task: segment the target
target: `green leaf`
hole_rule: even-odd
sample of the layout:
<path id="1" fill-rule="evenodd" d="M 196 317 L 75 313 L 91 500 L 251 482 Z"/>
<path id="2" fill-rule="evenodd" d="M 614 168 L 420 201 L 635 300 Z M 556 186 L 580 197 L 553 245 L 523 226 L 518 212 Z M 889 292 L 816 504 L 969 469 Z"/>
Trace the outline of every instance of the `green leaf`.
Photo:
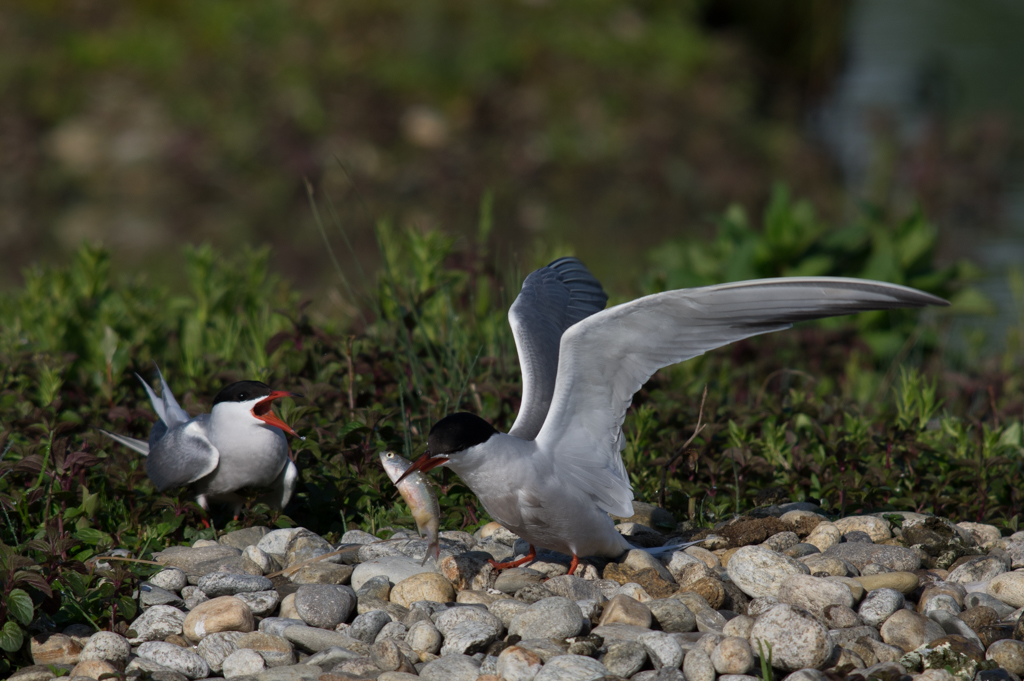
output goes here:
<path id="1" fill-rule="evenodd" d="M 93 545 L 106 544 L 113 544 L 113 540 L 110 535 L 94 528 L 84 528 L 75 532 L 74 536 L 81 541 L 87 544 Z"/>
<path id="2" fill-rule="evenodd" d="M 7 607 L 9 612 L 19 621 L 25 626 L 29 625 L 33 618 L 34 606 L 30 595 L 22 589 L 14 588 L 7 597 Z"/>
<path id="3" fill-rule="evenodd" d="M 22 631 L 16 623 L 8 620 L 0 630 L 0 648 L 8 652 L 12 652 L 16 651 L 21 647 L 24 640 L 24 636 Z"/>

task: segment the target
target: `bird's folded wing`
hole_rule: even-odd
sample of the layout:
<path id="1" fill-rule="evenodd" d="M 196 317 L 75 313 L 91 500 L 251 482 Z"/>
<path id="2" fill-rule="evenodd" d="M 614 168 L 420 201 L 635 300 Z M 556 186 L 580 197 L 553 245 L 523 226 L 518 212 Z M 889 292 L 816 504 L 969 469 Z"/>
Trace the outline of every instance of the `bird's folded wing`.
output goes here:
<path id="1" fill-rule="evenodd" d="M 511 307 L 508 314 L 516 344 L 523 376 L 523 393 L 522 404 L 510 434 L 530 441 L 535 438 L 545 420 L 554 390 L 560 340 L 564 331 L 577 322 L 603 309 L 608 299 L 600 284 L 580 261 L 574 258 L 561 258 L 530 274 L 525 280 L 521 291 Z"/>
<path id="2" fill-rule="evenodd" d="M 183 425 L 169 429 L 165 435 L 151 447 L 146 462 L 146 472 L 159 491 L 187 485 L 204 477 L 215 470 L 219 462 L 219 452 L 207 437 L 206 428 L 209 418 L 209 414 L 203 414 Z"/>
<path id="3" fill-rule="evenodd" d="M 148 442 L 110 432 L 99 428 L 100 432 L 119 443 L 130 448 L 144 456 L 148 455 L 150 450 Z"/>
<path id="4" fill-rule="evenodd" d="M 562 336 L 554 398 L 537 440 L 541 448 L 555 453 L 556 475 L 590 493 L 603 510 L 622 516 L 632 515 L 630 484 L 619 453 L 624 443 L 621 426 L 634 394 L 656 370 L 744 338 L 789 327 L 793 322 L 870 310 L 949 304 L 940 298 L 906 287 L 867 280 L 821 277 L 797 277 L 750 281 L 654 294 L 592 315 L 567 330 Z"/>

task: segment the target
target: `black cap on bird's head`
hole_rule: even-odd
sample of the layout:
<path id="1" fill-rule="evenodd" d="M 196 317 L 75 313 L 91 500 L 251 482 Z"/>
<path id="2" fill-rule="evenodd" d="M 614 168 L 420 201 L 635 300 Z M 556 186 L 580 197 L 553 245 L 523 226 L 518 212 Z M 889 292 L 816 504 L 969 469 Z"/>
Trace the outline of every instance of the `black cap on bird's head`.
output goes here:
<path id="1" fill-rule="evenodd" d="M 498 431 L 480 417 L 466 412 L 458 412 L 440 420 L 430 429 L 426 450 L 410 467 L 397 482 L 416 471 L 427 471 L 448 461 L 451 456 L 487 441 Z"/>
<path id="2" fill-rule="evenodd" d="M 251 410 L 252 415 L 259 420 L 271 426 L 276 427 L 296 437 L 305 438 L 300 436 L 288 425 L 279 418 L 271 409 L 273 401 L 282 397 L 303 397 L 298 394 L 286 391 L 276 391 L 266 384 L 259 381 L 246 380 L 233 383 L 223 388 L 214 399 L 213 406 L 223 403 L 241 403 L 257 401 Z"/>

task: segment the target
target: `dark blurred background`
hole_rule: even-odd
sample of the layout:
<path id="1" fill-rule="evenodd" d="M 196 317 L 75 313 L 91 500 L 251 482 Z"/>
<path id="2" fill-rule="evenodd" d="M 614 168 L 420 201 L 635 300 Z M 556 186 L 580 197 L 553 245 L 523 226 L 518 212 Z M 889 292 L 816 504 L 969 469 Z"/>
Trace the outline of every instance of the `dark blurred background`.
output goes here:
<path id="1" fill-rule="evenodd" d="M 346 268 L 352 265 L 345 236 L 368 272 L 376 265 L 375 221 L 469 235 L 477 230 L 482 196 L 492 191 L 495 247 L 499 256 L 528 263 L 560 248 L 576 251 L 612 289 L 627 290 L 646 266 L 650 250 L 672 236 L 712 234 L 716 217 L 735 202 L 757 217 L 778 181 L 812 202 L 825 219 L 841 224 L 865 202 L 897 215 L 919 204 L 940 230 L 940 259 L 969 256 L 993 274 L 1024 260 L 1024 182 L 1021 125 L 1024 106 L 1024 4 L 1013 0 L 636 0 L 365 1 L 309 0 L 8 0 L 0 6 L 0 282 L 9 289 L 32 261 L 64 262 L 83 240 L 100 241 L 113 250 L 118 268 L 176 280 L 183 242 L 208 242 L 225 252 L 245 243 L 272 245 L 272 266 L 320 299 L 345 303 L 307 199 L 307 178 L 321 204 L 330 240 Z M 994 298 L 1008 297 L 1004 274 L 987 284 Z"/>

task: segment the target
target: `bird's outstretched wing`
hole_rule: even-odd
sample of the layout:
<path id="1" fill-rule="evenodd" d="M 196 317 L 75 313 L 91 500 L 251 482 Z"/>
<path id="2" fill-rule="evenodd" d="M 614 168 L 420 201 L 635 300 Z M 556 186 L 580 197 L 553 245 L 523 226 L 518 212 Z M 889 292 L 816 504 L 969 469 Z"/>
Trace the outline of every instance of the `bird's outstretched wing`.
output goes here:
<path id="1" fill-rule="evenodd" d="M 151 441 L 149 454 L 146 461 L 146 472 L 159 491 L 187 485 L 204 477 L 215 470 L 219 462 L 219 452 L 209 439 L 206 433 L 210 414 L 201 414 L 185 424 L 168 429 L 165 435 L 155 443 Z"/>
<path id="2" fill-rule="evenodd" d="M 540 448 L 554 453 L 556 474 L 591 494 L 603 510 L 622 517 L 632 514 L 630 484 L 619 453 L 624 444 L 621 427 L 633 396 L 655 371 L 741 339 L 790 327 L 794 322 L 869 310 L 948 305 L 943 299 L 907 287 L 858 279 L 819 277 L 798 277 L 757 280 L 665 292 L 647 296 L 587 317 L 562 334 L 554 395 L 548 415 L 537 438 Z"/>
<path id="3" fill-rule="evenodd" d="M 515 340 L 522 372 L 523 384 L 522 404 L 510 434 L 530 441 L 535 438 L 543 425 L 554 392 L 560 340 L 564 331 L 577 322 L 604 309 L 607 298 L 599 282 L 578 259 L 565 257 L 531 273 L 524 281 L 521 292 L 510 308 L 508 316 Z"/>
<path id="4" fill-rule="evenodd" d="M 144 387 L 149 397 L 154 410 L 169 430 L 177 426 L 188 422 L 191 418 L 189 414 L 180 407 L 164 378 L 158 366 L 156 366 L 161 385 L 161 397 L 158 397 L 146 381 L 140 375 L 135 374 Z M 152 435 L 149 440 L 153 441 Z"/>
<path id="5" fill-rule="evenodd" d="M 119 443 L 130 448 L 144 456 L 148 456 L 150 449 L 149 444 L 144 441 L 110 432 L 99 428 L 100 432 Z"/>

